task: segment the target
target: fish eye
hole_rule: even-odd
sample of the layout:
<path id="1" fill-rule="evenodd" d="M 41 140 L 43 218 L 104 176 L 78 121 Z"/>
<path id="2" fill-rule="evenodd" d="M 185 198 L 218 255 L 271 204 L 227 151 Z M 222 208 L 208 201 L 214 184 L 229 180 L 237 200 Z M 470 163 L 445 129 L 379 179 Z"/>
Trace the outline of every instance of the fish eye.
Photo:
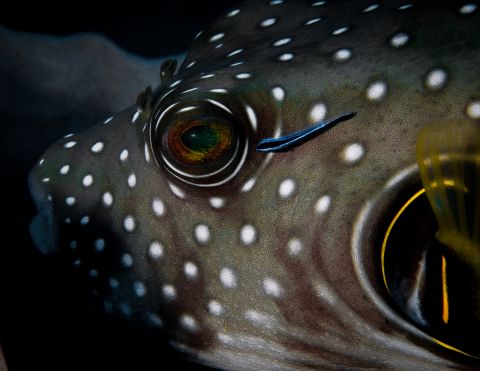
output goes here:
<path id="1" fill-rule="evenodd" d="M 207 119 L 198 119 L 183 121 L 177 121 L 171 125 L 166 133 L 163 137 L 163 146 L 177 162 L 185 166 L 190 166 L 215 167 L 216 163 L 221 163 L 225 156 L 230 155 L 236 141 L 235 134 L 228 123 L 207 118 Z"/>
<path id="2" fill-rule="evenodd" d="M 189 184 L 206 187 L 221 185 L 231 179 L 238 173 L 244 162 L 248 146 L 245 131 L 227 106 L 209 99 L 184 102 L 177 102 L 159 107 L 155 111 L 151 125 L 151 147 L 157 163 L 175 177 Z"/>

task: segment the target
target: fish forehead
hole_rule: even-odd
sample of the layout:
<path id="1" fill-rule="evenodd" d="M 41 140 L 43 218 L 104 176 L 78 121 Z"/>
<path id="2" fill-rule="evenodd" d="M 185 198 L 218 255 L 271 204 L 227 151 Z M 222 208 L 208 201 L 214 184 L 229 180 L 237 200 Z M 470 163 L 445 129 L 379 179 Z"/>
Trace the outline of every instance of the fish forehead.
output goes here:
<path id="1" fill-rule="evenodd" d="M 357 344 L 364 366 L 402 364 L 448 365 L 428 352 L 416 359 L 417 343 L 401 331 L 388 334 L 383 330 L 384 317 L 364 295 L 351 256 L 350 243 L 357 216 L 366 202 L 376 195 L 395 174 L 413 164 L 416 131 L 430 121 L 465 118 L 468 103 L 479 98 L 478 75 L 474 67 L 479 61 L 478 11 L 467 17 L 458 11 L 461 4 L 415 3 L 411 8 L 399 9 L 405 2 L 389 2 L 365 13 L 371 2 L 296 2 L 243 2 L 197 38 L 178 75 L 159 88 L 158 100 L 172 89 L 171 96 L 184 94 L 186 98 L 221 89 L 240 101 L 244 116 L 251 120 L 245 107 L 250 106 L 258 120 L 259 133 L 269 137 L 280 127 L 283 133 L 301 129 L 322 118 L 354 110 L 358 115 L 289 153 L 277 155 L 249 155 L 236 189 L 222 192 L 222 186 L 207 190 L 185 185 L 158 168 L 149 141 L 148 116 L 133 107 L 83 133 L 59 141 L 43 156 L 44 162 L 33 170 L 31 178 L 50 179 L 42 185 L 50 192 L 59 235 L 58 242 L 67 260 L 107 310 L 143 323 L 164 327 L 178 345 L 196 349 L 204 359 L 217 362 L 233 352 L 266 351 L 277 363 L 352 366 L 359 361 L 344 349 Z M 429 72 L 440 69 L 446 76 L 446 82 L 437 88 Z M 392 353 L 401 349 L 410 358 L 406 359 Z M 378 341 L 390 341 L 396 345 L 385 348 Z M 378 352 L 392 358 L 388 361 L 378 359 Z M 343 328 L 347 328 L 351 339 L 343 339 Z M 363 335 L 366 330 L 373 334 L 369 339 Z M 252 364 L 263 362 L 253 357 Z"/>

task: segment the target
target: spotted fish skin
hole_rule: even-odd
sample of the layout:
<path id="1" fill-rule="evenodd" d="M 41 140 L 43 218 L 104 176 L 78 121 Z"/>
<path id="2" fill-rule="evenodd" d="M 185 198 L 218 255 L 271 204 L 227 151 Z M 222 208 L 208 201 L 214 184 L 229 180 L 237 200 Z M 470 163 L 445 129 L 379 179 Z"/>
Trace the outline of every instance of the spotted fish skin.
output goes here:
<path id="1" fill-rule="evenodd" d="M 130 107 L 84 132 L 63 138 L 51 147 L 32 170 L 29 183 L 40 214 L 32 224 L 33 239 L 42 251 L 60 254 L 80 282 L 90 290 L 104 311 L 166 332 L 175 346 L 205 363 L 231 369 L 368 368 L 437 369 L 470 365 L 468 359 L 439 345 L 387 305 L 374 271 L 375 231 L 395 194 L 419 180 L 415 165 L 415 145 L 417 130 L 431 122 L 480 119 L 480 11 L 475 3 L 422 1 L 414 2 L 324 1 L 310 2 L 273 0 L 241 3 L 196 38 L 178 74 L 156 88 L 151 105 Z M 165 163 L 155 135 L 181 109 L 204 118 L 220 113 L 230 117 L 241 139 L 234 163 L 225 170 L 206 178 L 188 176 Z M 322 119 L 338 117 L 349 111 L 357 115 L 293 150 L 274 155 L 254 151 L 260 139 L 298 131 Z"/>

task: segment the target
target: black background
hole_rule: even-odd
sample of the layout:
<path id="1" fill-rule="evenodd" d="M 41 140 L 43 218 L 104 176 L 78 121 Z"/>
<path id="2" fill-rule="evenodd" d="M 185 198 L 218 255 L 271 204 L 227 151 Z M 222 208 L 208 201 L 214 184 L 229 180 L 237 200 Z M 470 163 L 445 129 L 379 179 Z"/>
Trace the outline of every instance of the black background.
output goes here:
<path id="1" fill-rule="evenodd" d="M 44 257 L 34 249 L 28 231 L 28 225 L 35 211 L 27 186 L 27 174 L 39 155 L 39 146 L 16 143 L 23 128 L 0 112 L 0 146 L 2 166 L 1 174 L 2 234 L 0 245 L 0 341 L 10 370 L 152 370 L 175 369 L 206 370 L 207 368 L 188 362 L 173 350 L 159 335 L 128 327 L 122 322 L 95 312 L 78 292 L 72 289 L 61 268 L 54 259 Z M 187 50 L 195 34 L 238 1 L 177 1 L 173 4 L 132 2 L 121 6 L 68 2 L 52 5 L 40 2 L 33 6 L 26 3 L 9 3 L 10 9 L 2 8 L 0 14 L 0 25 L 14 30 L 53 35 L 68 35 L 80 32 L 92 32 L 104 34 L 122 48 L 143 57 L 159 57 Z M 8 50 L 0 50 L 0 57 L 8 57 Z M 59 135 L 65 131 L 60 128 Z"/>

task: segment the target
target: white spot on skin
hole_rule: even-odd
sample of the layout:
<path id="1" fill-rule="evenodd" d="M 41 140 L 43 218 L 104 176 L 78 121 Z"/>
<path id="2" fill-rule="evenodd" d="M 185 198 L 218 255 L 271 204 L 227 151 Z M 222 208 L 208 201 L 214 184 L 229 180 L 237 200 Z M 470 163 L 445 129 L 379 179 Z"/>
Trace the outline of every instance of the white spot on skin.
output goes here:
<path id="1" fill-rule="evenodd" d="M 227 57 L 231 57 L 236 55 L 242 52 L 243 52 L 244 49 L 239 49 L 235 50 L 231 52 L 227 55 Z"/>
<path id="2" fill-rule="evenodd" d="M 224 44 L 223 43 L 219 43 L 219 44 L 215 46 L 215 49 L 219 49 L 219 48 L 223 47 Z"/>
<path id="3" fill-rule="evenodd" d="M 412 7 L 414 5 L 410 4 L 405 4 L 407 5 L 403 5 L 397 8 L 400 10 L 405 10 Z"/>
<path id="4" fill-rule="evenodd" d="M 42 166 L 44 162 L 44 159 L 42 159 L 44 158 L 40 159 L 38 163 L 40 167 L 41 166 Z"/>
<path id="5" fill-rule="evenodd" d="M 292 238 L 294 239 L 289 240 L 287 244 L 288 251 L 290 255 L 291 256 L 295 256 L 299 255 L 302 250 L 303 250 L 303 246 L 302 242 L 298 239 L 296 238 Z"/>
<path id="6" fill-rule="evenodd" d="M 198 268 L 193 262 L 187 261 L 184 265 L 184 272 L 187 278 L 193 279 L 197 277 L 198 273 Z"/>
<path id="7" fill-rule="evenodd" d="M 242 61 L 238 61 L 240 62 L 237 62 L 230 64 L 230 67 L 234 67 L 238 66 L 242 64 L 244 64 L 244 62 Z"/>
<path id="8" fill-rule="evenodd" d="M 226 35 L 223 33 L 219 33 L 214 35 L 209 39 L 209 43 L 210 42 L 212 43 L 217 41 L 224 37 Z"/>
<path id="9" fill-rule="evenodd" d="M 326 212 L 329 208 L 331 203 L 331 198 L 327 195 L 320 197 L 317 201 L 315 205 L 315 212 L 318 214 L 322 214 Z"/>
<path id="10" fill-rule="evenodd" d="M 477 5 L 473 3 L 466 3 L 468 4 L 464 4 L 460 9 L 459 7 L 459 13 L 466 15 L 473 13 L 477 8 Z"/>
<path id="11" fill-rule="evenodd" d="M 140 110 L 138 108 L 132 117 L 131 122 L 132 123 L 134 123 L 138 118 L 140 114 Z"/>
<path id="12" fill-rule="evenodd" d="M 102 142 L 97 142 L 91 147 L 91 151 L 94 153 L 99 153 L 103 150 L 104 146 L 104 143 Z"/>
<path id="13" fill-rule="evenodd" d="M 369 6 L 362 11 L 363 13 L 367 13 L 375 10 L 379 8 L 379 5 L 377 4 L 373 4 Z"/>
<path id="14" fill-rule="evenodd" d="M 278 40 L 274 42 L 273 42 L 272 46 L 275 47 L 277 47 L 285 45 L 289 43 L 293 40 L 291 37 L 287 37 Z"/>
<path id="15" fill-rule="evenodd" d="M 198 331 L 198 325 L 195 319 L 190 315 L 185 314 L 180 317 L 180 324 L 185 330 L 190 332 L 194 332 Z"/>
<path id="16" fill-rule="evenodd" d="M 276 19 L 274 18 L 268 18 L 264 20 L 260 23 L 261 28 L 262 27 L 269 27 L 276 23 Z"/>
<path id="17" fill-rule="evenodd" d="M 318 23 L 319 22 L 323 19 L 319 17 L 317 17 L 306 21 L 305 24 L 307 26 Z"/>
<path id="18" fill-rule="evenodd" d="M 150 160 L 150 154 L 147 144 L 144 145 L 144 151 L 145 159 L 149 164 Z"/>
<path id="19" fill-rule="evenodd" d="M 404 46 L 409 40 L 409 35 L 403 32 L 402 32 L 395 34 L 390 40 L 390 45 L 393 47 L 398 48 Z"/>
<path id="20" fill-rule="evenodd" d="M 225 288 L 229 289 L 237 287 L 237 279 L 235 273 L 229 268 L 222 268 L 220 272 L 220 280 L 222 284 Z"/>
<path id="21" fill-rule="evenodd" d="M 126 216 L 123 223 L 124 228 L 126 232 L 132 232 L 135 230 L 135 226 L 136 227 L 134 218 L 131 216 Z"/>
<path id="22" fill-rule="evenodd" d="M 211 89 L 210 92 L 223 94 L 228 93 L 228 90 L 224 89 L 220 89 L 221 88 L 217 89 Z"/>
<path id="23" fill-rule="evenodd" d="M 322 6 L 326 4 L 326 1 L 319 1 L 312 3 L 311 6 Z"/>
<path id="24" fill-rule="evenodd" d="M 123 255 L 122 254 L 121 261 L 121 265 L 126 268 L 130 268 L 133 264 L 133 259 L 131 255 L 127 253 Z"/>
<path id="25" fill-rule="evenodd" d="M 165 213 L 165 206 L 162 200 L 158 198 L 154 198 L 152 202 L 152 208 L 155 215 L 159 217 L 164 215 Z"/>
<path id="26" fill-rule="evenodd" d="M 66 197 L 65 201 L 68 206 L 72 206 L 74 205 L 76 201 L 75 197 L 71 196 L 67 197 Z"/>
<path id="27" fill-rule="evenodd" d="M 71 219 L 72 218 L 68 217 L 66 219 L 65 217 L 64 223 L 67 224 L 71 224 Z"/>
<path id="28" fill-rule="evenodd" d="M 247 79 L 251 77 L 252 75 L 249 73 L 241 73 L 234 76 L 236 77 L 234 78 L 242 80 L 243 79 Z"/>
<path id="29" fill-rule="evenodd" d="M 254 178 L 250 178 L 243 186 L 242 185 L 241 192 L 248 192 L 253 188 L 256 183 L 256 179 Z"/>
<path id="30" fill-rule="evenodd" d="M 271 278 L 265 278 L 263 281 L 263 287 L 266 294 L 277 298 L 281 296 L 283 294 L 283 290 L 282 288 L 277 281 Z"/>
<path id="31" fill-rule="evenodd" d="M 178 85 L 179 85 L 182 80 L 176 80 L 176 81 L 172 83 L 169 87 L 170 88 L 172 88 Z"/>
<path id="32" fill-rule="evenodd" d="M 195 227 L 194 234 L 196 239 L 199 244 L 207 244 L 210 239 L 210 230 L 208 226 L 204 224 L 200 224 Z"/>
<path id="33" fill-rule="evenodd" d="M 437 91 L 444 87 L 447 82 L 448 77 L 446 71 L 442 69 L 438 68 L 436 68 L 432 70 L 426 75 L 425 82 L 426 87 L 430 89 L 431 90 Z"/>
<path id="34" fill-rule="evenodd" d="M 278 191 L 280 197 L 285 199 L 291 197 L 295 191 L 296 187 L 296 185 L 293 179 L 284 179 L 280 184 Z"/>
<path id="35" fill-rule="evenodd" d="M 343 152 L 343 158 L 346 163 L 352 164 L 357 162 L 363 157 L 364 153 L 364 149 L 362 145 L 358 143 L 352 143 L 345 147 L 344 151 Z"/>
<path id="36" fill-rule="evenodd" d="M 176 297 L 177 296 L 175 287 L 174 286 L 169 284 L 166 284 L 162 286 L 162 292 L 164 296 L 167 300 L 174 300 Z"/>
<path id="37" fill-rule="evenodd" d="M 128 185 L 130 188 L 134 188 L 136 185 L 136 178 L 135 174 L 130 174 L 127 181 Z"/>
<path id="38" fill-rule="evenodd" d="M 294 54 L 290 53 L 285 53 L 283 54 L 278 57 L 278 61 L 279 61 L 283 62 L 292 60 L 294 58 Z"/>
<path id="39" fill-rule="evenodd" d="M 258 131 L 257 130 L 257 118 L 254 110 L 248 105 L 246 105 L 245 109 L 251 125 L 254 132 Z"/>
<path id="40" fill-rule="evenodd" d="M 46 177 L 48 178 L 44 178 L 43 177 L 42 182 L 46 183 L 50 181 L 50 178 Z"/>
<path id="41" fill-rule="evenodd" d="M 311 109 L 309 114 L 309 118 L 311 123 L 317 123 L 321 121 L 326 117 L 327 109 L 325 104 L 323 103 L 316 103 Z"/>
<path id="42" fill-rule="evenodd" d="M 254 310 L 247 310 L 244 315 L 246 319 L 253 323 L 253 324 L 258 326 L 259 325 L 263 327 L 269 328 L 273 328 L 276 324 L 276 318 L 270 315 Z"/>
<path id="43" fill-rule="evenodd" d="M 93 176 L 89 174 L 87 175 L 83 178 L 82 183 L 85 187 L 88 187 L 92 185 L 93 181 Z"/>
<path id="44" fill-rule="evenodd" d="M 215 76 L 215 74 L 207 74 L 200 77 L 202 79 L 207 79 L 211 78 Z"/>
<path id="45" fill-rule="evenodd" d="M 186 196 L 184 191 L 182 190 L 177 186 L 172 183 L 169 182 L 168 184 L 170 189 L 174 195 L 182 199 L 184 199 Z"/>
<path id="46" fill-rule="evenodd" d="M 102 201 L 104 206 L 109 207 L 112 205 L 113 201 L 113 197 L 111 193 L 109 192 L 105 192 L 102 196 Z"/>
<path id="47" fill-rule="evenodd" d="M 123 149 L 125 150 L 122 150 L 119 157 L 120 159 L 120 161 L 125 162 L 127 159 L 129 155 L 129 153 L 127 149 Z"/>
<path id="48" fill-rule="evenodd" d="M 256 240 L 257 234 L 256 230 L 254 226 L 250 224 L 247 224 L 242 227 L 240 231 L 240 238 L 242 242 L 246 245 L 250 245 L 254 243 Z"/>
<path id="49" fill-rule="evenodd" d="M 332 32 L 332 36 L 333 34 L 334 36 L 342 34 L 348 31 L 349 29 L 349 27 L 345 27 L 347 26 L 343 27 L 337 29 Z"/>
<path id="50" fill-rule="evenodd" d="M 105 120 L 104 123 L 104 124 L 108 124 L 109 122 L 113 120 L 113 118 L 115 117 L 111 116 Z"/>
<path id="51" fill-rule="evenodd" d="M 466 112 L 469 117 L 473 119 L 480 119 L 480 101 L 476 101 L 469 103 L 466 108 Z"/>
<path id="52" fill-rule="evenodd" d="M 280 87 L 274 87 L 272 90 L 272 94 L 274 98 L 277 102 L 281 102 L 284 100 L 285 94 L 285 90 Z"/>
<path id="53" fill-rule="evenodd" d="M 140 282 L 134 282 L 133 285 L 133 289 L 135 293 L 138 297 L 142 297 L 145 296 L 146 292 L 146 288 L 144 284 Z"/>
<path id="54" fill-rule="evenodd" d="M 284 1 L 282 0 L 272 0 L 271 2 L 270 0 L 270 5 L 276 5 L 283 4 Z"/>
<path id="55" fill-rule="evenodd" d="M 190 68 L 194 66 L 196 63 L 195 59 L 194 61 L 191 61 L 186 67 L 186 68 Z"/>
<path id="56" fill-rule="evenodd" d="M 224 310 L 223 306 L 217 301 L 215 300 L 211 300 L 208 304 L 208 310 L 211 314 L 216 316 L 220 316 L 223 314 Z"/>
<path id="57" fill-rule="evenodd" d="M 75 134 L 72 133 L 68 133 L 70 134 L 67 134 L 63 137 L 65 138 L 69 138 L 73 136 Z"/>
<path id="58" fill-rule="evenodd" d="M 383 81 L 376 81 L 369 86 L 367 90 L 367 98 L 370 100 L 375 101 L 379 101 L 383 99 L 386 95 L 387 91 L 387 86 L 385 82 Z"/>
<path id="59" fill-rule="evenodd" d="M 161 258 L 164 254 L 164 249 L 163 245 L 159 242 L 157 241 L 153 241 L 150 245 L 148 249 L 148 254 L 153 260 L 157 260 Z"/>
<path id="60" fill-rule="evenodd" d="M 89 216 L 85 216 L 81 218 L 80 223 L 81 225 L 85 225 L 89 223 L 90 219 Z"/>
<path id="61" fill-rule="evenodd" d="M 93 278 L 97 278 L 98 276 L 98 271 L 96 269 L 92 269 L 89 271 L 89 275 Z"/>
<path id="62" fill-rule="evenodd" d="M 120 286 L 118 280 L 117 280 L 114 278 L 110 278 L 109 280 L 109 284 L 112 289 L 115 289 L 119 287 Z"/>
<path id="63" fill-rule="evenodd" d="M 150 322 L 155 326 L 157 327 L 161 327 L 163 326 L 163 322 L 160 317 L 156 314 L 151 313 L 148 317 Z"/>
<path id="64" fill-rule="evenodd" d="M 94 245 L 95 251 L 100 252 L 104 250 L 105 246 L 105 240 L 101 238 L 95 240 Z"/>
<path id="65" fill-rule="evenodd" d="M 65 165 L 61 167 L 59 172 L 60 172 L 61 175 L 65 175 L 68 174 L 69 170 L 70 170 L 70 166 L 69 165 Z"/>
<path id="66" fill-rule="evenodd" d="M 338 50 L 334 53 L 334 59 L 339 62 L 343 62 L 346 61 L 350 59 L 352 55 L 352 53 L 350 49 L 343 48 Z"/>
<path id="67" fill-rule="evenodd" d="M 233 17 L 240 13 L 240 10 L 238 9 L 233 9 L 235 10 L 231 10 L 228 14 L 227 12 L 227 17 Z"/>
<path id="68" fill-rule="evenodd" d="M 212 197 L 210 198 L 209 199 L 209 203 L 212 207 L 216 209 L 220 209 L 220 208 L 224 207 L 225 203 L 225 199 L 220 197 Z"/>
<path id="69" fill-rule="evenodd" d="M 74 141 L 70 141 L 66 143 L 62 146 L 66 149 L 69 149 L 73 147 L 78 143 Z"/>

